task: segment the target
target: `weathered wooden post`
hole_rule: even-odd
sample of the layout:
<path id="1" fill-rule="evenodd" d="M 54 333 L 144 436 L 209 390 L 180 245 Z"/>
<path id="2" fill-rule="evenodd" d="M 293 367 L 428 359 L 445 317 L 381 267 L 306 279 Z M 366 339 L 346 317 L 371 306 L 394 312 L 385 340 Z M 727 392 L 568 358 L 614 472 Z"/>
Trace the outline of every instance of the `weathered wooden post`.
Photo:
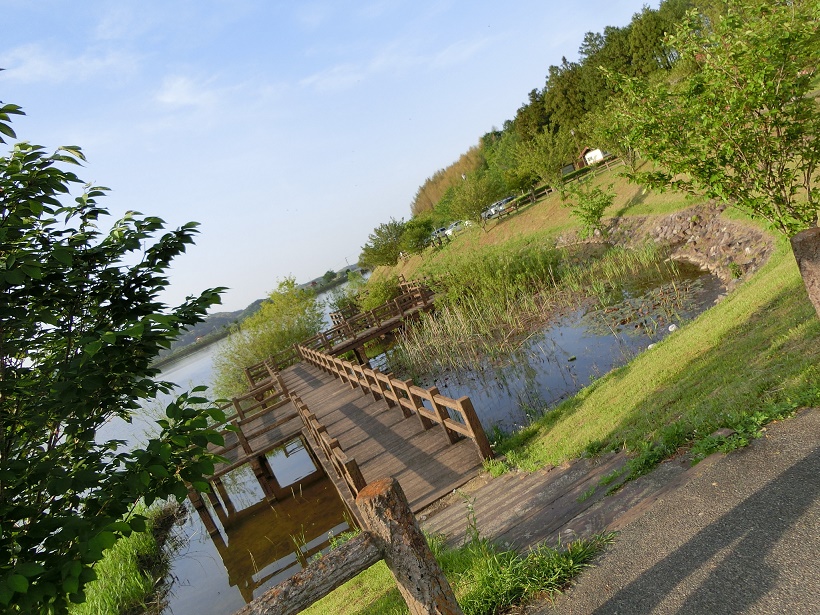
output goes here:
<path id="1" fill-rule="evenodd" d="M 360 491 L 356 501 L 369 531 L 379 543 L 386 562 L 396 579 L 399 590 L 406 602 L 412 615 L 462 615 L 462 611 L 448 582 L 430 550 L 398 482 L 393 478 L 385 478 L 372 482 Z"/>

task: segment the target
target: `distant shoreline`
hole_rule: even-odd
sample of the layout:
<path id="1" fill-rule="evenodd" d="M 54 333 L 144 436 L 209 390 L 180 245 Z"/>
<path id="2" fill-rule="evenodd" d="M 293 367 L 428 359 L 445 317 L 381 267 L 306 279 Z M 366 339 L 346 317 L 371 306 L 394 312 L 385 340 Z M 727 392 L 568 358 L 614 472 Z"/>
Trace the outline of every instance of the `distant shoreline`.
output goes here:
<path id="1" fill-rule="evenodd" d="M 230 331 L 225 330 L 211 334 L 205 337 L 200 340 L 177 349 L 165 356 L 160 358 L 152 363 L 152 367 L 161 369 L 193 354 L 230 335 Z"/>

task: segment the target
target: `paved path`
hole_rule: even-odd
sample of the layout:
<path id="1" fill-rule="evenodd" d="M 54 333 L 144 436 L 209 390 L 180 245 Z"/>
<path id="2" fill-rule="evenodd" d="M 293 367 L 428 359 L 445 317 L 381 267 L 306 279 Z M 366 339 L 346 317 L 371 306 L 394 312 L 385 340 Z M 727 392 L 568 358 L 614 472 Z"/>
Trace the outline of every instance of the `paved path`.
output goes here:
<path id="1" fill-rule="evenodd" d="M 682 614 L 820 614 L 820 409 L 809 409 L 790 419 L 769 426 L 765 435 L 746 448 L 727 455 L 714 455 L 694 468 L 689 481 L 664 496 L 636 520 L 626 526 L 596 564 L 579 578 L 576 586 L 552 603 L 546 602 L 526 609 L 526 614 Z"/>
<path id="2" fill-rule="evenodd" d="M 684 456 L 663 463 L 650 474 L 628 483 L 613 495 L 605 496 L 608 486 L 591 488 L 626 460 L 620 454 L 580 460 L 530 474 L 511 472 L 493 480 L 485 475 L 418 516 L 425 530 L 446 535 L 451 544 L 463 544 L 469 519 L 465 499 L 470 502 L 481 535 L 521 551 L 538 542 L 554 543 L 618 529 L 616 540 L 568 592 L 552 601 L 530 604 L 514 612 L 530 615 L 623 615 L 752 613 L 757 614 L 820 614 L 820 408 L 799 412 L 794 418 L 770 425 L 764 436 L 745 448 L 727 455 L 715 454 L 692 468 Z"/>

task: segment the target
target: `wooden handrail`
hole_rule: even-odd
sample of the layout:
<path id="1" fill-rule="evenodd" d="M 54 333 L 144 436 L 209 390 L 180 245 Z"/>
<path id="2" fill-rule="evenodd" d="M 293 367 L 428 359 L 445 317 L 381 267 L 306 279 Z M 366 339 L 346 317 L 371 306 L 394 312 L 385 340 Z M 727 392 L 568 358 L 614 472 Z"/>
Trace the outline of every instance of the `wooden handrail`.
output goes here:
<path id="1" fill-rule="evenodd" d="M 414 385 L 411 380 L 404 381 L 365 366 L 360 365 L 299 345 L 298 349 L 303 359 L 313 365 L 340 379 L 352 388 L 359 387 L 363 394 L 371 394 L 376 399 L 384 399 L 390 407 L 397 405 L 402 409 L 406 417 L 416 415 L 424 429 L 428 429 L 437 424 L 441 426 L 449 441 L 453 443 L 463 436 L 473 440 L 482 459 L 491 459 L 493 455 L 488 439 L 468 396 L 454 399 L 441 395 L 437 388 L 425 389 Z"/>

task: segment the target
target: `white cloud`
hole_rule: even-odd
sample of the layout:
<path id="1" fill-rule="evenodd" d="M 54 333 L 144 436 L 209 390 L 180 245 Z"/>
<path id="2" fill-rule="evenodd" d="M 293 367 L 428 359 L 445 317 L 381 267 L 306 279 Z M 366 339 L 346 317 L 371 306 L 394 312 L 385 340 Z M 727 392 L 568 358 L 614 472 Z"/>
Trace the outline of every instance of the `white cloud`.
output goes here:
<path id="1" fill-rule="evenodd" d="M 466 63 L 489 44 L 491 40 L 489 37 L 478 40 L 470 41 L 459 41 L 447 47 L 438 53 L 432 58 L 431 65 L 437 68 L 447 68 Z"/>
<path id="2" fill-rule="evenodd" d="M 312 87 L 318 91 L 323 92 L 336 91 L 348 89 L 366 78 L 367 74 L 367 70 L 362 67 L 358 67 L 352 64 L 346 64 L 333 67 L 312 75 L 301 80 L 300 85 L 307 87 Z"/>
<path id="3" fill-rule="evenodd" d="M 199 83 L 192 78 L 180 75 L 173 75 L 165 78 L 155 96 L 155 100 L 170 109 L 178 109 L 188 107 L 193 107 L 201 109 L 209 109 L 217 106 L 219 97 L 218 90 L 208 87 L 207 83 Z"/>
<path id="4" fill-rule="evenodd" d="M 66 57 L 55 50 L 46 50 L 37 44 L 29 44 L 12 49 L 0 55 L 0 66 L 6 69 L 4 78 L 27 83 L 43 82 L 58 83 L 69 81 L 85 81 L 103 75 L 120 77 L 136 70 L 138 63 L 136 56 L 114 51 L 89 52 L 73 57 Z"/>

